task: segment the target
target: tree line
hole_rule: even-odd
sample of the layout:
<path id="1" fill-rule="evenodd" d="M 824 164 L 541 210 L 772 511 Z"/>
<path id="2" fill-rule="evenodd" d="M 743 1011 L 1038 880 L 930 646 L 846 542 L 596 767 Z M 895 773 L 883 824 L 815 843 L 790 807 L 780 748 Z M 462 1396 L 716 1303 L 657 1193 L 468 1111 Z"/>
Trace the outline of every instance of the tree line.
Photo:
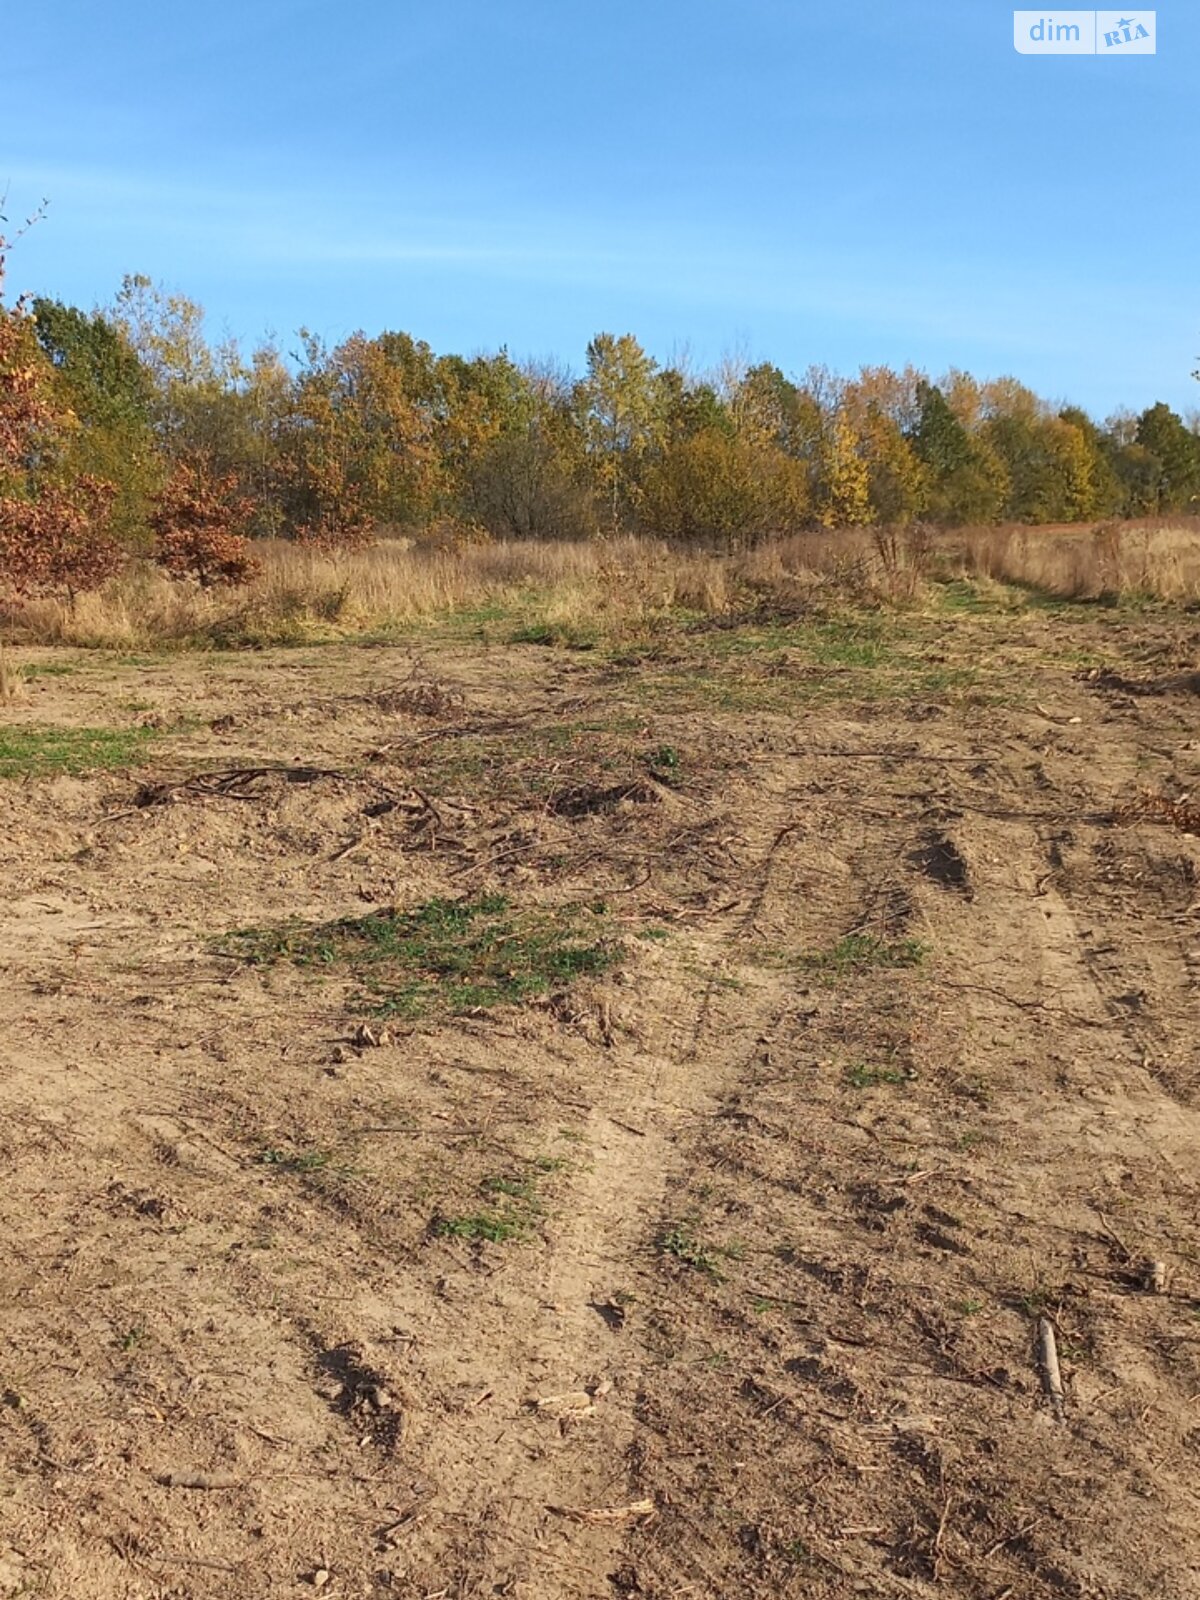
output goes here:
<path id="1" fill-rule="evenodd" d="M 244 578 L 254 570 L 253 539 L 272 536 L 338 547 L 426 529 L 450 538 L 577 539 L 627 531 L 729 551 L 797 530 L 869 525 L 1075 522 L 1200 510 L 1200 434 L 1165 403 L 1098 423 L 1078 407 L 1052 405 L 1012 378 L 980 381 L 956 369 L 935 381 L 915 368 L 866 367 L 852 379 L 816 367 L 797 380 L 771 364 L 728 361 L 709 374 L 656 363 L 632 335 L 598 334 L 587 347 L 584 372 L 497 355 L 440 355 L 406 332 L 357 333 L 332 347 L 304 330 L 290 359 L 271 341 L 247 353 L 236 341 L 209 339 L 202 307 L 139 276 L 127 277 L 111 304 L 89 312 L 45 297 L 3 304 L 4 242 L 0 237 L 0 586 L 16 591 L 76 590 L 100 583 L 134 553 L 207 584 Z"/>

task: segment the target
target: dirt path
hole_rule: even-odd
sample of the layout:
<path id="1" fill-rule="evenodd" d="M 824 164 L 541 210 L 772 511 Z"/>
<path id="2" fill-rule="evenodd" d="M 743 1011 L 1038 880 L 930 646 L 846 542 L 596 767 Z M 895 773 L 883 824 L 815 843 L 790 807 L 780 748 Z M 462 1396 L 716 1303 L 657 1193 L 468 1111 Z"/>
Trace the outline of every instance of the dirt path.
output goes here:
<path id="1" fill-rule="evenodd" d="M 1114 701 L 1049 663 L 1029 693 L 1056 715 L 956 698 L 766 706 L 665 698 L 654 677 L 537 652 L 458 649 L 437 658 L 438 715 L 411 700 L 411 653 L 332 651 L 156 666 L 139 686 L 171 733 L 146 774 L 48 778 L 3 787 L 0 1083 L 5 1313 L 0 1354 L 0 1593 L 93 1597 L 326 1594 L 473 1597 L 751 1596 L 1178 1597 L 1195 1594 L 1196 1287 L 1196 840 L 1158 825 L 1111 826 L 1112 804 L 1150 780 L 1186 788 L 1196 769 L 1190 700 Z M 356 1028 L 366 1015 L 354 972 L 242 960 L 216 942 L 223 934 L 489 893 L 517 906 L 594 907 L 623 953 L 616 968 L 510 1008 Z M 54 683 L 35 710 L 68 724 L 116 716 L 130 684 L 116 668 Z M 1068 1387 L 1062 1424 L 1044 1402 L 1034 1352 L 1040 1317 L 1055 1323 Z M 313 772 L 223 792 L 213 774 L 279 763 Z M 1014 627 L 1004 647 L 1027 666 L 1041 640 Z M 203 771 L 205 785 L 138 795 L 143 778 L 175 784 Z M 1167 1293 L 1151 1293 L 1150 1260 L 1166 1263 Z"/>

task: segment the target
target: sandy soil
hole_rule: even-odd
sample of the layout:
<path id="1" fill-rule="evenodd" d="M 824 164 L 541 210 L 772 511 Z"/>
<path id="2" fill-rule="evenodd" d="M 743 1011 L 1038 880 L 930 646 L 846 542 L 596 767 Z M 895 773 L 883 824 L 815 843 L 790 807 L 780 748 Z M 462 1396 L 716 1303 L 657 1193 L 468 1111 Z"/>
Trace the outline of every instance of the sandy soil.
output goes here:
<path id="1" fill-rule="evenodd" d="M 525 647 L 351 648 L 121 662 L 70 656 L 3 717 L 17 726 L 159 726 L 144 769 L 0 784 L 0 1092 L 4 1239 L 0 1336 L 0 1592 L 60 1599 L 299 1595 L 439 1597 L 908 1596 L 1182 1600 L 1200 1593 L 1200 1366 L 1197 839 L 1159 821 L 1113 822 L 1139 789 L 1186 794 L 1200 771 L 1193 622 L 1026 616 L 930 623 L 915 646 L 926 663 L 969 663 L 974 680 L 879 696 L 777 640 L 761 655 L 605 660 Z M 371 1025 L 351 973 L 239 961 L 213 943 L 229 929 L 325 919 L 489 890 L 528 906 L 603 901 L 622 954 L 616 970 L 525 1005 L 443 1020 Z M 491 1243 L 446 1228 L 531 1171 L 525 1233 Z M 1065 1387 L 1060 1416 L 1044 1391 L 1036 1347 L 1043 1319 L 1054 1327 Z"/>

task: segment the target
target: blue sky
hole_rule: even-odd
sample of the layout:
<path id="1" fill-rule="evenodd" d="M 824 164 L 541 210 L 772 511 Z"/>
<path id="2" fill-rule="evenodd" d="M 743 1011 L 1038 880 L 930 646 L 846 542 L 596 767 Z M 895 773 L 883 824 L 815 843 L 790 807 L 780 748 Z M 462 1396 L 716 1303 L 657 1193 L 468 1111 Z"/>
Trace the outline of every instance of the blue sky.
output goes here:
<path id="1" fill-rule="evenodd" d="M 49 215 L 13 253 L 10 282 L 89 306 L 112 296 L 124 272 L 144 272 L 206 305 L 212 330 L 254 339 L 272 329 L 286 350 L 302 323 L 334 340 L 356 329 L 404 328 L 442 350 L 556 354 L 577 366 L 594 331 L 634 331 L 661 360 L 684 349 L 701 365 L 732 349 L 798 373 L 815 361 L 846 371 L 877 362 L 1015 374 L 1042 392 L 1104 413 L 1120 404 L 1200 406 L 1200 386 L 1189 376 L 1200 355 L 1200 124 L 1194 95 L 1200 61 L 1200 4 L 1183 0 L 1158 10 L 1158 55 L 1131 59 L 1019 56 L 1012 47 L 1012 10 L 987 0 L 719 0 L 437 0 L 207 0 L 203 8 L 153 0 L 38 0 L 6 16 L 0 76 L 0 180 L 13 214 L 49 197 Z"/>

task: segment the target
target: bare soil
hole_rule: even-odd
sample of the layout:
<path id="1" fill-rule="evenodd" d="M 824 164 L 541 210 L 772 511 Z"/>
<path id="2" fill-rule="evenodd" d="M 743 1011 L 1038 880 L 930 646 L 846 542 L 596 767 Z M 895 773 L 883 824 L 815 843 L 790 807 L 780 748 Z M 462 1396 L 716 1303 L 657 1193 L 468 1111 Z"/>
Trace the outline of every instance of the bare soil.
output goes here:
<path id="1" fill-rule="evenodd" d="M 1196 1017 L 1200 844 L 1163 815 L 1118 819 L 1141 790 L 1185 798 L 1200 776 L 1195 618 L 1080 613 L 956 617 L 907 625 L 904 668 L 824 665 L 794 641 L 691 639 L 679 654 L 615 657 L 452 641 L 425 652 L 353 646 L 142 661 L 30 654 L 73 670 L 39 677 L 4 720 L 19 726 L 156 726 L 143 769 L 0 784 L 2 1276 L 0 1339 L 0 1593 L 107 1600 L 221 1596 L 583 1597 L 910 1596 L 1171 1600 L 1200 1595 L 1200 1257 Z M 381 1023 L 349 970 L 240 961 L 220 936 L 490 892 L 522 907 L 602 904 L 618 966 L 517 1006 Z M 1046 1394 L 1037 1354 L 1041 1323 L 1053 1327 L 1065 1384 L 1061 1416 Z M 509 1237 L 476 1237 L 500 1194 L 521 1222 Z"/>

